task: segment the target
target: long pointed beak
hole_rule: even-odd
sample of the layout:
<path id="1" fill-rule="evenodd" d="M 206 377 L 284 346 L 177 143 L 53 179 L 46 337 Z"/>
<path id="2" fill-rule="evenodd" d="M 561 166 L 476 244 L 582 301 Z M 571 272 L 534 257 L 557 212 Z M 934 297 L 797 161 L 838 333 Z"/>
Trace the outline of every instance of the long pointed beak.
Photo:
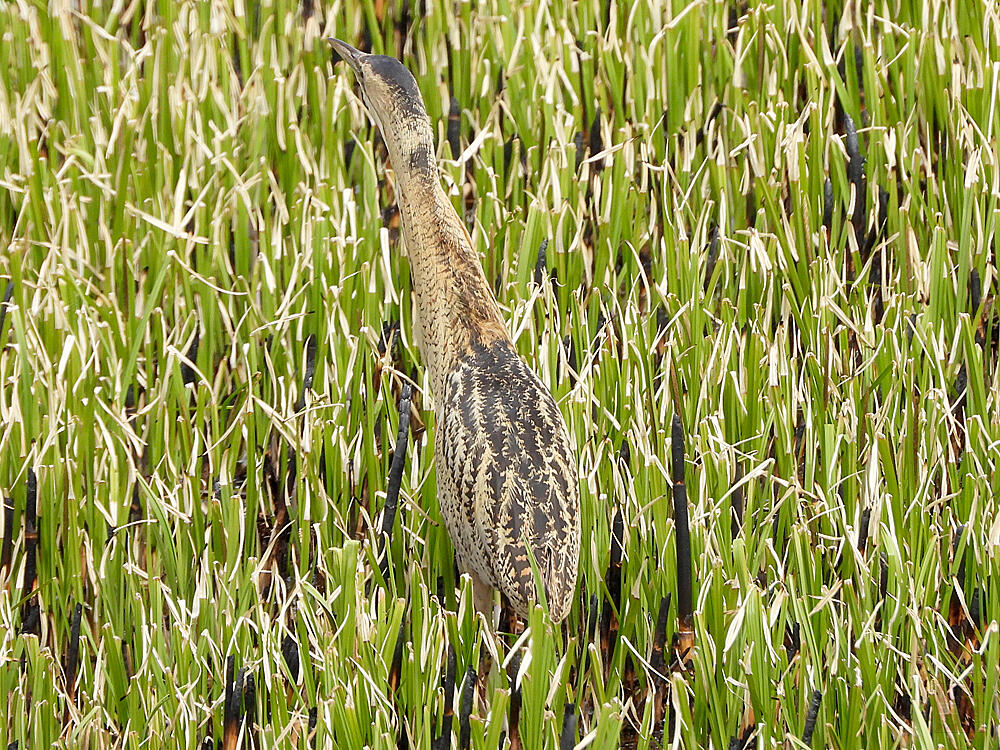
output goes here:
<path id="1" fill-rule="evenodd" d="M 344 42 L 338 39 L 330 37 L 327 40 L 342 59 L 353 69 L 356 74 L 360 74 L 360 60 L 364 53 L 363 53 Z"/>

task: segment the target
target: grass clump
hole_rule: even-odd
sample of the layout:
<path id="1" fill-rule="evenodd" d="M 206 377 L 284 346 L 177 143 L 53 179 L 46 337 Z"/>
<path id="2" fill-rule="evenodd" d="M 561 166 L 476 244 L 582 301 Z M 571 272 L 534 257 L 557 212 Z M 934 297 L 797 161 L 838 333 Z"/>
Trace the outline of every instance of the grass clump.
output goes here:
<path id="1" fill-rule="evenodd" d="M 448 4 L 318 3 L 81 2 L 0 6 L 0 37 L 9 53 L 0 77 L 0 341 L 0 685 L 0 746 L 449 747 L 996 747 L 998 736 L 998 330 L 995 300 L 1000 157 L 1000 18 L 989 2 L 653 3 Z M 480 627 L 438 514 L 432 460 L 433 412 L 413 332 L 409 274 L 384 157 L 345 71 L 333 66 L 325 35 L 402 57 L 415 73 L 437 131 L 444 183 L 469 228 L 521 352 L 554 391 L 578 449 L 584 518 L 579 601 L 561 630 L 536 609 L 519 635 Z M 678 575 L 677 537 L 690 549 L 691 591 Z M 682 534 L 675 523 L 675 500 L 688 508 Z"/>

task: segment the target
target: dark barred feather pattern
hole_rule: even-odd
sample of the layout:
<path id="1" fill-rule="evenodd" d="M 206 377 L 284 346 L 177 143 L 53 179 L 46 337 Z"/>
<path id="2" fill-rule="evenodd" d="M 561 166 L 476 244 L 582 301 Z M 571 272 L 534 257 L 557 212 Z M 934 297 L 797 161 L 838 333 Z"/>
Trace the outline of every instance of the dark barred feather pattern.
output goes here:
<path id="1" fill-rule="evenodd" d="M 562 620 L 572 605 L 580 543 L 579 497 L 576 468 L 565 424 L 549 391 L 519 357 L 510 342 L 500 338 L 487 345 L 474 343 L 465 357 L 460 358 L 445 380 L 445 391 L 440 405 L 436 447 L 440 507 L 458 556 L 460 569 L 474 571 L 484 582 L 505 592 L 515 610 L 523 616 L 536 598 L 530 555 L 534 557 L 553 620 Z"/>

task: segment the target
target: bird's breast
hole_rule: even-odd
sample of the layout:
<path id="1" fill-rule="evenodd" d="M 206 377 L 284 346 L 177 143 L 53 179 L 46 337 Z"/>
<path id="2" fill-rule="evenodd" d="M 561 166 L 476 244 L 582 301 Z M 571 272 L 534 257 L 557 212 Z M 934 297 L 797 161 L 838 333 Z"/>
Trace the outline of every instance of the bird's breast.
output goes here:
<path id="1" fill-rule="evenodd" d="M 456 506 L 462 509 L 461 518 L 453 519 L 467 537 L 476 538 L 485 560 L 489 561 L 490 577 L 517 605 L 533 598 L 532 557 L 548 590 L 563 606 L 575 580 L 580 533 L 579 502 L 576 467 L 564 421 L 548 389 L 518 356 L 509 340 L 497 340 L 489 344 L 472 344 L 445 377 L 444 394 L 438 405 L 438 467 L 456 493 Z"/>

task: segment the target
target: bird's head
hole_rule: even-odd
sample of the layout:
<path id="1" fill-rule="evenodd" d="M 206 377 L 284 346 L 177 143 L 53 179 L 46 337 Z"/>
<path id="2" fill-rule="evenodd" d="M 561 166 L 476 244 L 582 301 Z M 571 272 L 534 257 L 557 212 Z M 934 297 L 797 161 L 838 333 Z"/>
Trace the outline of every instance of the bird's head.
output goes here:
<path id="1" fill-rule="evenodd" d="M 382 55 L 365 54 L 342 41 L 330 37 L 329 42 L 342 59 L 353 69 L 359 83 L 362 99 L 370 115 L 379 129 L 389 149 L 393 165 L 398 169 L 402 166 L 395 159 L 403 154 L 393 152 L 406 147 L 407 143 L 422 139 L 430 134 L 429 121 L 422 98 L 414 77 L 404 65 L 394 58 Z"/>

